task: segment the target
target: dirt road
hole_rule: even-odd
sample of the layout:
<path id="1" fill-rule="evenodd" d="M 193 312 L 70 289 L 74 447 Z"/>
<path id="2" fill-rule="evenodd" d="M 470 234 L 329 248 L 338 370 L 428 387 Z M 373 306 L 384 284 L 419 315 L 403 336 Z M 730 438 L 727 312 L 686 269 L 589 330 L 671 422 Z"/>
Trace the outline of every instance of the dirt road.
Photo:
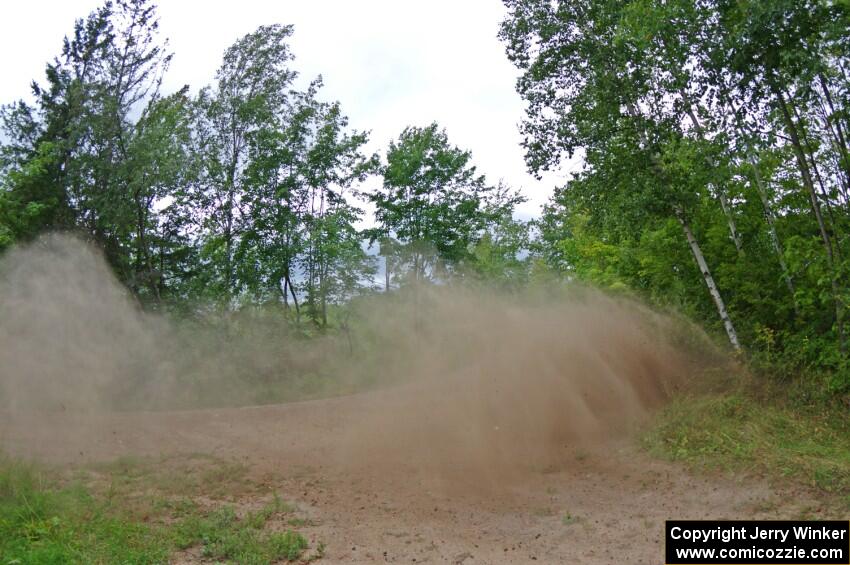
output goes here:
<path id="1" fill-rule="evenodd" d="M 675 465 L 654 460 L 638 450 L 627 432 L 588 442 L 567 440 L 544 459 L 527 458 L 522 465 L 504 465 L 504 460 L 470 456 L 465 443 L 441 431 L 439 412 L 416 433 L 407 417 L 422 400 L 406 392 L 402 403 L 398 392 L 383 392 L 285 405 L 197 411 L 129 413 L 87 416 L 58 413 L 0 419 L 0 441 L 10 453 L 78 465 L 125 456 L 156 456 L 201 453 L 244 461 L 253 475 L 267 481 L 308 520 L 302 532 L 315 543 L 322 540 L 327 546 L 326 563 L 525 563 L 660 563 L 665 518 L 730 518 L 787 516 L 799 511 L 799 497 L 781 496 L 759 482 L 726 478 L 697 478 Z M 500 445 L 483 438 L 485 447 L 498 451 Z M 260 501 L 247 499 L 232 502 L 249 505 Z M 493 434 L 511 433 L 494 425 Z"/>

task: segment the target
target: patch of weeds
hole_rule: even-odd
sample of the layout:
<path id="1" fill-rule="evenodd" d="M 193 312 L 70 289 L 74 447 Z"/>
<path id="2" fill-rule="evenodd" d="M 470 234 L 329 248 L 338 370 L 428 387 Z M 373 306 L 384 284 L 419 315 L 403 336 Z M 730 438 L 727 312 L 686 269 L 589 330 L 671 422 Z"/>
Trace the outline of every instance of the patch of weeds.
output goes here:
<path id="1" fill-rule="evenodd" d="M 205 497 L 215 499 L 231 498 L 261 491 L 261 486 L 248 478 L 248 467 L 241 462 L 222 459 L 212 456 L 195 454 L 188 456 L 169 456 L 156 459 L 130 458 L 125 457 L 109 463 L 94 465 L 91 469 L 95 476 L 93 483 L 108 483 L 105 489 L 107 496 L 130 497 L 134 493 L 155 492 L 163 496 L 176 496 Z"/>
<path id="2" fill-rule="evenodd" d="M 311 556 L 309 558 L 310 561 L 313 561 L 321 559 L 325 556 L 326 546 L 324 542 L 319 542 L 316 549 L 315 553 Z"/>
<path id="3" fill-rule="evenodd" d="M 293 561 L 299 559 L 309 546 L 306 540 L 301 534 L 291 530 L 283 532 L 268 532 L 264 528 L 267 522 L 279 512 L 279 504 L 275 501 L 256 512 L 249 513 L 240 518 L 232 506 L 224 506 L 204 516 L 193 516 L 177 525 L 178 539 L 178 546 L 184 549 L 197 545 L 201 545 L 201 554 L 204 558 L 216 560 L 232 560 L 239 563 L 252 564 L 268 563 L 281 560 Z"/>
<path id="4" fill-rule="evenodd" d="M 568 526 L 579 522 L 580 521 L 579 517 L 573 515 L 566 511 L 561 517 L 561 521 L 563 525 Z"/>
<path id="5" fill-rule="evenodd" d="M 144 476 L 150 473 L 153 464 L 151 460 L 133 456 L 122 456 L 109 462 L 93 465 L 93 469 L 109 474 L 115 480 L 130 481 Z"/>
<path id="6" fill-rule="evenodd" d="M 70 473 L 71 480 L 64 482 L 59 474 L 4 458 L 0 454 L 0 555 L 5 563 L 165 563 L 176 550 L 199 547 L 203 557 L 211 560 L 255 564 L 318 558 L 325 552 L 322 545 L 307 558 L 308 541 L 295 530 L 274 531 L 269 522 L 281 523 L 295 509 L 277 496 L 258 510 L 240 515 L 232 506 L 209 507 L 209 500 L 199 488 L 173 496 L 174 472 L 193 472 L 202 480 L 182 483 L 189 485 L 227 485 L 235 475 L 240 486 L 248 482 L 241 467 L 226 464 L 220 472 L 212 472 L 210 466 L 220 462 L 213 459 L 203 461 L 201 470 L 192 468 L 199 461 L 161 461 L 124 458 L 92 469 L 91 473 Z M 193 495 L 202 496 L 200 505 Z"/>
<path id="7" fill-rule="evenodd" d="M 287 520 L 287 525 L 294 527 L 300 527 L 311 526 L 315 525 L 311 520 L 304 518 L 294 517 L 296 518 L 291 518 Z"/>
<path id="8" fill-rule="evenodd" d="M 166 533 L 151 525 L 127 519 L 125 514 L 109 500 L 94 497 L 79 485 L 61 486 L 56 479 L 37 467 L 17 463 L 0 457 L 0 551 L 5 563 L 157 563 L 167 561 L 169 551 Z"/>
<path id="9" fill-rule="evenodd" d="M 741 390 L 730 392 L 681 397 L 674 400 L 660 413 L 653 427 L 643 438 L 643 444 L 651 453 L 670 460 L 681 461 L 704 468 L 753 472 L 777 479 L 790 480 L 829 495 L 829 501 L 847 503 L 850 498 L 850 419 L 845 411 L 825 405 L 802 405 L 773 396 L 765 397 Z"/>
<path id="10" fill-rule="evenodd" d="M 199 488 L 208 494 L 220 497 L 226 495 L 236 495 L 244 493 L 252 489 L 254 485 L 246 478 L 248 467 L 240 462 L 227 461 L 219 463 L 201 471 L 199 475 Z"/>
<path id="11" fill-rule="evenodd" d="M 199 511 L 199 506 L 195 501 L 189 498 L 155 498 L 152 503 L 153 510 L 162 514 L 166 514 L 172 518 L 177 519 L 195 514 Z"/>

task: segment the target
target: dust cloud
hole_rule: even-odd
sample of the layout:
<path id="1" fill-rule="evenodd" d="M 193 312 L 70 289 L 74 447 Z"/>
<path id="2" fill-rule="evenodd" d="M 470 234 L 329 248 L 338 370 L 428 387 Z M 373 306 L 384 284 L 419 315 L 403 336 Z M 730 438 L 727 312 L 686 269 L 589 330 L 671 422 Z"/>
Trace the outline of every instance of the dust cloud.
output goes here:
<path id="1" fill-rule="evenodd" d="M 143 312 L 113 276 L 99 252 L 73 238 L 52 236 L 5 254 L 0 261 L 0 414 L 114 413 L 118 419 L 133 419 L 136 436 L 146 429 L 138 410 L 186 409 L 164 433 L 171 442 L 182 426 L 204 428 L 205 408 L 260 404 L 333 396 L 336 400 L 297 403 L 277 411 L 215 410 L 217 426 L 226 417 L 230 425 L 214 439 L 237 444 L 258 434 L 274 443 L 275 417 L 288 423 L 282 434 L 295 434 L 300 442 L 322 445 L 325 462 L 365 468 L 406 465 L 438 475 L 491 476 L 521 468 L 546 469 L 576 446 L 629 432 L 704 363 L 723 360 L 704 335 L 678 318 L 653 311 L 635 302 L 585 288 L 539 289 L 510 297 L 465 285 L 434 286 L 358 299 L 349 306 L 347 331 L 306 339 L 284 322 L 280 305 L 226 319 L 197 313 L 191 322 Z M 168 411 L 151 415 L 151 430 L 169 420 Z M 180 446 L 190 451 L 206 448 L 201 444 Z M 144 444 L 157 443 L 151 431 Z M 311 427 L 312 416 L 322 421 Z"/>
<path id="2" fill-rule="evenodd" d="M 117 280 L 99 251 L 74 237 L 52 235 L 23 248 L 13 249 L 0 258 L 0 411 L 37 410 L 82 412 L 139 409 L 167 409 L 252 404 L 345 392 L 344 383 L 329 381 L 331 351 L 339 348 L 339 339 L 306 340 L 290 331 L 280 309 L 256 308 L 240 313 L 225 313 L 209 305 L 200 305 L 188 316 L 171 316 L 146 312 Z"/>
<path id="3" fill-rule="evenodd" d="M 630 433 L 710 358 L 719 361 L 702 335 L 675 319 L 657 314 L 631 301 L 618 300 L 588 289 L 566 293 L 531 295 L 513 299 L 464 288 L 433 288 L 405 301 L 419 303 L 418 332 L 408 329 L 417 324 L 417 313 L 383 316 L 394 328 L 399 355 L 392 358 L 392 371 L 411 376 L 410 382 L 383 393 L 372 410 L 345 433 L 343 460 L 380 473 L 404 465 L 417 476 L 437 477 L 462 486 L 464 490 L 494 486 L 532 471 L 561 468 L 585 448 L 593 448 L 599 442 Z M 683 335 L 694 342 L 682 343 Z M 398 306 L 389 312 L 406 311 Z"/>

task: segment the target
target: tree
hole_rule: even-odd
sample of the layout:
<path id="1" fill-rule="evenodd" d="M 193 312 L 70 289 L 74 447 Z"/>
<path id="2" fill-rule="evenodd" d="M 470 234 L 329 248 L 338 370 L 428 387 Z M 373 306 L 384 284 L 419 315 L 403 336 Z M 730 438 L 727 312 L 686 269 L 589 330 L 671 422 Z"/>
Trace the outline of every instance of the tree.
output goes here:
<path id="1" fill-rule="evenodd" d="M 604 198 L 610 208 L 606 212 L 633 210 L 624 217 L 642 221 L 645 216 L 677 219 L 733 348 L 740 348 L 735 327 L 691 225 L 694 206 L 708 190 L 708 179 L 690 173 L 706 173 L 701 161 L 704 149 L 683 136 L 679 111 L 670 92 L 676 88 L 676 76 L 661 65 L 652 50 L 641 49 L 631 39 L 628 16 L 611 5 L 592 1 L 572 3 L 526 1 L 506 2 L 510 11 L 500 33 L 508 46 L 508 57 L 525 72 L 518 82 L 518 90 L 529 102 L 524 130 L 528 164 L 534 172 L 557 165 L 562 155 L 581 147 L 586 153 L 587 170 L 583 187 L 598 191 L 589 198 Z"/>
<path id="2" fill-rule="evenodd" d="M 241 38 L 225 51 L 223 62 L 217 73 L 217 82 L 214 89 L 205 89 L 199 94 L 197 120 L 195 127 L 196 142 L 202 165 L 200 177 L 195 189 L 186 196 L 194 204 L 196 214 L 203 218 L 202 255 L 206 261 L 208 281 L 212 291 L 230 305 L 240 292 L 235 255 L 246 229 L 245 205 L 248 188 L 245 180 L 251 136 L 261 136 L 263 131 L 277 126 L 289 103 L 290 85 L 297 75 L 288 65 L 293 58 L 287 42 L 293 31 L 292 26 L 263 26 Z"/>
<path id="3" fill-rule="evenodd" d="M 37 108 L 30 108 L 22 102 L 4 109 L 4 125 L 11 142 L 3 147 L 5 187 L 2 206 L 7 216 L 18 215 L 23 221 L 6 223 L 6 229 L 16 239 L 26 239 L 45 229 L 81 230 L 100 244 L 113 267 L 125 282 L 137 279 L 136 268 L 150 269 L 143 261 L 134 261 L 134 251 L 142 248 L 133 240 L 141 235 L 134 228 L 140 200 L 134 197 L 139 188 L 128 190 L 133 172 L 126 166 L 133 158 L 134 136 L 142 130 L 136 127 L 133 115 L 159 103 L 159 84 L 171 57 L 158 36 L 159 25 L 154 6 L 147 0 L 122 0 L 108 3 L 74 25 L 73 36 L 65 38 L 60 56 L 46 67 L 46 85 L 32 84 Z"/>
<path id="4" fill-rule="evenodd" d="M 841 367 L 846 360 L 845 306 L 848 298 L 846 249 L 848 216 L 846 160 L 847 100 L 848 23 L 850 12 L 843 3 L 774 0 L 758 2 L 692 1 L 609 3 L 596 0 L 562 2 L 507 0 L 508 14 L 500 31 L 510 59 L 523 71 L 516 86 L 529 105 L 523 125 L 527 162 L 532 172 L 557 167 L 563 157 L 580 150 L 585 156 L 586 169 L 558 191 L 537 226 L 540 236 L 535 249 L 554 267 L 611 285 L 626 286 L 681 307 L 708 322 L 710 313 L 723 324 L 732 343 L 739 332 L 753 349 L 766 333 L 780 338 L 770 349 L 795 356 L 794 363 Z M 702 277 L 709 292 L 699 296 L 694 282 Z M 691 250 L 692 263 L 682 263 L 683 249 Z"/>
<path id="5" fill-rule="evenodd" d="M 391 238 L 397 242 L 395 251 L 396 257 L 407 263 L 414 281 L 421 281 L 430 275 L 435 276 L 439 268 L 452 269 L 471 259 L 471 247 L 482 235 L 493 216 L 487 209 L 487 200 L 494 191 L 471 163 L 471 154 L 449 144 L 446 133 L 435 123 L 423 128 L 407 127 L 396 140 L 391 142 L 386 155 L 386 164 L 383 169 L 383 187 L 369 196 L 376 207 L 377 228 L 371 231 L 371 240 Z M 392 266 L 399 271 L 403 266 L 398 259 Z"/>
<path id="6" fill-rule="evenodd" d="M 164 97 L 159 88 L 171 57 L 159 36 L 155 7 L 147 0 L 122 0 L 105 5 L 75 24 L 73 34 L 64 41 L 61 56 L 47 66 L 46 86 L 34 85 L 35 106 L 19 103 L 3 107 L 0 117 L 4 143 L 0 147 L 0 248 L 49 230 L 80 231 L 101 246 L 117 274 L 145 305 L 157 305 L 165 301 L 200 301 L 234 309 L 245 303 L 282 302 L 287 309 L 291 300 L 299 319 L 299 302 L 307 301 L 309 317 L 322 328 L 328 325 L 328 305 L 347 299 L 372 277 L 372 266 L 362 247 L 362 236 L 354 226 L 361 219 L 356 185 L 375 170 L 377 157 L 363 155 L 367 134 L 350 130 L 339 104 L 319 101 L 320 77 L 301 92 L 293 87 L 292 54 L 288 45 L 292 26 L 266 25 L 239 39 L 225 53 L 213 87 L 204 89 L 192 100 L 187 87 Z"/>
<path id="7" fill-rule="evenodd" d="M 290 295 L 298 318 L 301 314 L 297 290 L 301 290 L 307 307 L 307 316 L 322 329 L 328 325 L 328 303 L 346 299 L 362 281 L 371 277 L 371 265 L 361 246 L 361 236 L 354 226 L 363 214 L 353 202 L 359 195 L 353 189 L 353 183 L 363 181 L 376 167 L 376 157 L 368 157 L 361 152 L 368 138 L 363 132 L 346 132 L 348 123 L 338 103 L 320 103 L 316 97 L 322 81 L 316 80 L 306 92 L 297 95 L 288 111 L 274 129 L 264 129 L 251 137 L 251 163 L 248 169 L 246 207 L 250 224 L 241 253 L 250 253 L 258 259 L 250 270 L 259 286 L 281 295 L 288 308 Z M 295 273 L 300 275 L 301 283 L 295 280 Z"/>
<path id="8" fill-rule="evenodd" d="M 471 251 L 471 271 L 479 279 L 488 284 L 494 284 L 503 288 L 516 290 L 524 287 L 529 279 L 529 269 L 528 252 L 530 245 L 529 223 L 514 218 L 515 206 L 527 200 L 518 192 L 500 182 L 486 203 L 485 211 L 488 217 L 488 225 L 483 233 L 474 244 Z"/>
<path id="9" fill-rule="evenodd" d="M 160 302 L 164 291 L 164 262 L 166 249 L 174 245 L 172 239 L 179 234 L 168 231 L 166 219 L 155 214 L 154 206 L 173 198 L 183 186 L 192 181 L 192 169 L 186 165 L 190 163 L 191 127 L 190 102 L 185 88 L 173 95 L 153 100 L 145 110 L 137 123 L 128 141 L 127 156 L 122 164 L 122 168 L 132 200 L 135 231 L 134 268 L 135 280 L 130 281 L 131 287 L 139 293 L 143 287 L 156 302 Z"/>

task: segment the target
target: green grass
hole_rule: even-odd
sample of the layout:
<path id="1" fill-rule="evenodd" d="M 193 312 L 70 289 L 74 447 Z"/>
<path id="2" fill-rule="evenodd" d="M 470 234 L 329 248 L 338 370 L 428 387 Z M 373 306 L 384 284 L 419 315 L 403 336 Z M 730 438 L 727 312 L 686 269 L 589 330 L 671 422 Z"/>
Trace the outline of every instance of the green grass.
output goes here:
<path id="1" fill-rule="evenodd" d="M 235 477 L 230 473 L 237 467 L 211 458 L 198 468 L 198 461 L 192 462 L 193 473 L 183 483 L 175 477 L 186 474 L 186 461 L 171 462 L 171 467 L 158 461 L 127 459 L 75 473 L 71 480 L 54 472 L 0 457 L 0 565 L 27 564 L 104 563 L 140 564 L 167 563 L 176 552 L 189 551 L 213 562 L 259 564 L 321 558 L 323 545 L 308 556 L 308 542 L 301 534 L 285 526 L 295 510 L 276 496 L 255 510 L 243 511 L 231 504 L 210 501 L 210 491 L 217 497 L 217 489 L 237 485 L 244 488 L 248 481 L 237 473 Z M 178 495 L 174 491 L 181 488 L 189 489 Z"/>
<path id="2" fill-rule="evenodd" d="M 788 481 L 809 487 L 828 502 L 844 509 L 850 508 L 850 417 L 845 406 L 820 399 L 812 400 L 812 395 L 799 394 L 801 388 L 785 383 L 750 382 L 730 390 L 682 396 L 676 399 L 663 410 L 652 428 L 644 437 L 645 446 L 653 453 L 668 459 L 682 461 L 698 467 L 751 472 L 776 480 Z"/>
<path id="3" fill-rule="evenodd" d="M 239 518 L 232 506 L 225 506 L 206 515 L 192 514 L 175 526 L 177 546 L 184 549 L 197 545 L 200 541 L 202 557 L 218 561 L 230 561 L 241 564 L 260 564 L 298 560 L 308 547 L 306 539 L 301 535 L 291 530 L 283 532 L 264 532 L 264 527 L 269 519 L 282 511 L 273 504 L 262 509 Z"/>

